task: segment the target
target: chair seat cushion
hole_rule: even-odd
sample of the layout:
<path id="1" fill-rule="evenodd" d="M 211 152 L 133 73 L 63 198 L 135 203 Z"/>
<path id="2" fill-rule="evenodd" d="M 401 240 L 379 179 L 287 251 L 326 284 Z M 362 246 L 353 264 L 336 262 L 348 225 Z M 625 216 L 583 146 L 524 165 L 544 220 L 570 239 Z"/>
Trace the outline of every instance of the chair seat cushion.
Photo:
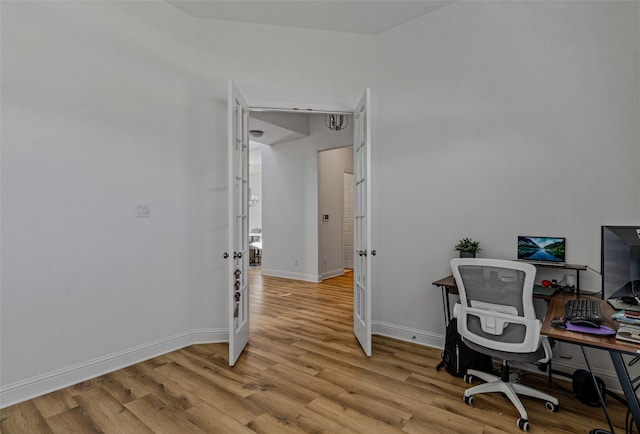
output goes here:
<path id="1" fill-rule="evenodd" d="M 531 353 L 515 353 L 502 351 L 493 349 L 476 344 L 468 340 L 463 338 L 463 340 L 468 347 L 481 353 L 503 360 L 518 362 L 531 363 L 545 358 L 545 353 L 544 348 L 541 344 L 536 351 Z"/>

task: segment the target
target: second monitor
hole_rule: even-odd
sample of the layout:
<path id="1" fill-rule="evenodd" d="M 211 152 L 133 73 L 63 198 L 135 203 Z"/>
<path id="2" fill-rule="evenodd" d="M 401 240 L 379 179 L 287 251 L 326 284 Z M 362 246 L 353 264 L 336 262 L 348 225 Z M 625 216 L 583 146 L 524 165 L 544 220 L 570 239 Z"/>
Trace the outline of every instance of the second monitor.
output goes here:
<path id="1" fill-rule="evenodd" d="M 517 259 L 529 262 L 556 265 L 564 265 L 565 261 L 565 257 L 566 239 L 562 237 L 519 236 L 518 235 L 517 255 Z"/>

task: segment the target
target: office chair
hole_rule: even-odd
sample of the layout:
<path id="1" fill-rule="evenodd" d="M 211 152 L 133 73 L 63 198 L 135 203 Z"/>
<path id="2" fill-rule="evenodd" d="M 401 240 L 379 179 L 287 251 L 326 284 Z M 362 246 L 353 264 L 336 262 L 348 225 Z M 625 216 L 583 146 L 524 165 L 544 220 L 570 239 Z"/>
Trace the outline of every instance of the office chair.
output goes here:
<path id="1" fill-rule="evenodd" d="M 466 258 L 451 260 L 451 266 L 461 301 L 454 306 L 454 315 L 457 319 L 458 330 L 464 341 L 469 347 L 477 351 L 502 360 L 500 377 L 489 373 L 469 369 L 464 380 L 470 383 L 477 377 L 488 382 L 467 389 L 464 393 L 464 401 L 471 406 L 474 400 L 473 395 L 488 392 L 501 392 L 508 397 L 520 413 L 517 425 L 522 431 L 528 431 L 529 426 L 527 413 L 517 394 L 529 396 L 545 400 L 545 407 L 550 411 L 557 411 L 559 403 L 556 398 L 548 394 L 518 383 L 509 376 L 508 361 L 531 363 L 537 362 L 544 363 L 552 358 L 551 347 L 546 337 L 540 335 L 541 321 L 536 318 L 533 302 L 533 285 L 537 268 L 530 264 L 506 260 Z"/>

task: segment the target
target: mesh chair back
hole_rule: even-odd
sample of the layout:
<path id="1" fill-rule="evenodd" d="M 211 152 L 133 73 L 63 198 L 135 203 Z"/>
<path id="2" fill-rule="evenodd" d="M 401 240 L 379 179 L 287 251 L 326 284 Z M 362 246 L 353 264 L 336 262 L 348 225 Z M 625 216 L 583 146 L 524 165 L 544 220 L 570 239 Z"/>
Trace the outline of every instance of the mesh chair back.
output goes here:
<path id="1" fill-rule="evenodd" d="M 523 353 L 536 351 L 539 344 L 541 323 L 536 318 L 533 302 L 533 287 L 536 271 L 534 265 L 506 260 L 482 259 L 452 259 L 451 265 L 460 296 L 460 302 L 455 311 L 458 321 L 458 329 L 463 338 L 482 346 L 496 350 Z"/>

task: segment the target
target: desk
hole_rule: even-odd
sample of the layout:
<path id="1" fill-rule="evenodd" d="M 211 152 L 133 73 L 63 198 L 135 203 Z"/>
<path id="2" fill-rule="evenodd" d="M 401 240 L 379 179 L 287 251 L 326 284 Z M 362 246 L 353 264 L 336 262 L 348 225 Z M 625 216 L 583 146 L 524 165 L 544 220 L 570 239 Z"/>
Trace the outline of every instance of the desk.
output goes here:
<path id="1" fill-rule="evenodd" d="M 633 384 L 621 355 L 628 354 L 634 356 L 640 356 L 640 346 L 632 343 L 616 340 L 614 336 L 605 336 L 593 335 L 559 329 L 551 328 L 551 320 L 556 317 L 563 317 L 566 303 L 570 298 L 590 298 L 586 296 L 582 296 L 564 292 L 558 292 L 553 297 L 539 296 L 533 297 L 548 300 L 548 308 L 540 333 L 559 341 L 571 343 L 586 347 L 608 350 L 636 426 L 640 428 L 640 405 L 633 389 Z M 458 294 L 458 290 L 453 276 L 448 276 L 431 283 L 436 287 L 440 287 L 442 291 L 443 302 L 446 326 L 451 321 L 451 314 L 449 298 L 449 294 Z M 602 317 L 606 319 L 610 319 L 615 310 L 605 301 L 597 298 L 600 302 Z M 612 321 L 614 326 L 618 322 Z"/>
<path id="2" fill-rule="evenodd" d="M 570 270 L 575 271 L 576 277 L 576 283 L 575 287 L 577 288 L 577 292 L 579 293 L 580 283 L 580 271 L 587 271 L 587 265 L 569 264 L 564 264 L 542 263 L 533 263 L 537 268 L 560 269 Z"/>
<path id="3" fill-rule="evenodd" d="M 564 330 L 551 327 L 551 320 L 556 317 L 563 317 L 565 305 L 569 299 L 578 298 L 589 298 L 566 293 L 556 293 L 550 300 L 547 312 L 541 330 L 541 334 L 560 341 L 576 344 L 581 346 L 602 349 L 608 351 L 614 366 L 636 426 L 640 428 L 640 407 L 637 396 L 634 391 L 632 382 L 622 358 L 622 354 L 628 354 L 634 356 L 638 356 L 640 352 L 640 345 L 616 340 L 614 336 L 599 336 Z M 610 319 L 615 310 L 605 301 L 597 298 L 600 302 L 603 319 Z M 613 320 L 614 325 L 618 324 Z"/>
<path id="4" fill-rule="evenodd" d="M 443 301 L 444 310 L 445 326 L 449 326 L 448 325 L 451 319 L 451 314 L 449 298 L 449 294 L 458 294 L 458 290 L 453 275 L 450 275 L 446 277 L 432 282 L 432 285 L 436 286 L 441 288 Z"/>

